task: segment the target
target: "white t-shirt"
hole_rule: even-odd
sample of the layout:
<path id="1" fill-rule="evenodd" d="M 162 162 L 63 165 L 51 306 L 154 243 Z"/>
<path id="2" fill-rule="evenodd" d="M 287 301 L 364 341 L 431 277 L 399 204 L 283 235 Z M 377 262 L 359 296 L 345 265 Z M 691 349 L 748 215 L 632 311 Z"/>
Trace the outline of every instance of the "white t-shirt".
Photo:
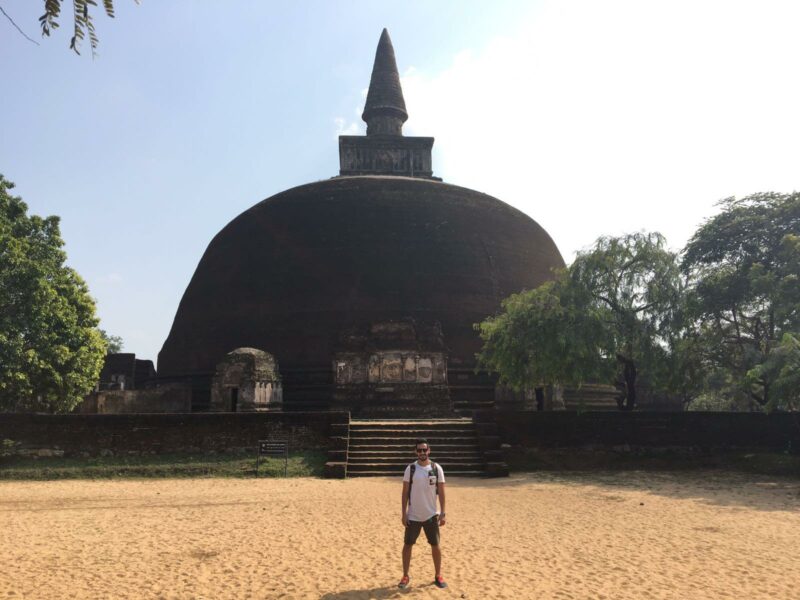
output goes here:
<path id="1" fill-rule="evenodd" d="M 410 500 L 407 512 L 407 520 L 423 522 L 440 513 L 437 507 L 436 479 L 431 462 L 426 466 L 422 466 L 417 462 L 415 467 L 414 480 L 411 486 Z M 445 477 L 441 466 L 437 462 L 438 478 L 438 483 L 445 483 Z M 403 482 L 410 482 L 411 465 L 407 465 L 403 478 Z"/>

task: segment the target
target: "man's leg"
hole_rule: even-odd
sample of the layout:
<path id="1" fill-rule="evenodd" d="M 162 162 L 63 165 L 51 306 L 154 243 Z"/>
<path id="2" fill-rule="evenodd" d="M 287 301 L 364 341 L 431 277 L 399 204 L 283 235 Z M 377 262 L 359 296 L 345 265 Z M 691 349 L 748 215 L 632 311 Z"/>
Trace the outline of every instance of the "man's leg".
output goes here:
<path id="1" fill-rule="evenodd" d="M 405 529 L 403 550 L 402 551 L 403 577 L 398 585 L 401 589 L 407 587 L 409 580 L 409 572 L 412 550 L 412 548 L 419 535 L 422 524 L 418 522 L 409 521 Z"/>
<path id="2" fill-rule="evenodd" d="M 413 545 L 404 544 L 402 552 L 403 573 L 404 577 L 409 575 L 410 564 L 412 552 Z"/>
<path id="3" fill-rule="evenodd" d="M 438 521 L 438 517 L 434 517 L 425 523 L 425 532 L 429 543 L 431 547 L 431 551 L 435 569 L 435 575 L 434 584 L 440 588 L 446 588 L 447 586 L 442 577 L 441 572 L 441 567 L 442 555 L 440 543 L 440 539 Z"/>
<path id="4" fill-rule="evenodd" d="M 441 567 L 442 557 L 441 548 L 439 544 L 435 545 L 431 545 L 432 556 L 435 568 L 435 573 L 436 577 L 441 576 Z"/>

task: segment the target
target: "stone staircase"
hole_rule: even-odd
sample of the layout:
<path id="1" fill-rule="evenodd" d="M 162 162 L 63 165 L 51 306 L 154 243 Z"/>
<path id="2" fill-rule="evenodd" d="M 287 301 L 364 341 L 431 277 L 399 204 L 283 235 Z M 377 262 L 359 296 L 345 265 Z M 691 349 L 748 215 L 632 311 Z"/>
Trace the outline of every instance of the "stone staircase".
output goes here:
<path id="1" fill-rule="evenodd" d="M 431 447 L 431 460 L 440 464 L 446 476 L 508 476 L 508 468 L 500 456 L 499 442 L 496 436 L 486 435 L 485 427 L 478 429 L 471 418 L 450 418 L 446 419 L 406 419 L 350 420 L 349 439 L 346 457 L 346 475 L 352 477 L 383 476 L 401 477 L 406 466 L 415 459 L 414 443 L 417 438 L 426 438 Z"/>

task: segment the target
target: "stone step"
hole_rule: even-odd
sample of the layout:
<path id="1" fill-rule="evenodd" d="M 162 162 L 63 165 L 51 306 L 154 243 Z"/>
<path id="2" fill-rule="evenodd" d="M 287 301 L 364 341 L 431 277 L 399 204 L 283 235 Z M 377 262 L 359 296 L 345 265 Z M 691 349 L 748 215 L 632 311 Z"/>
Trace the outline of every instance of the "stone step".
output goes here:
<path id="1" fill-rule="evenodd" d="M 400 465 L 385 463 L 348 463 L 347 470 L 348 474 L 351 474 L 360 472 L 383 471 L 401 475 L 403 474 L 407 465 Z M 485 471 L 485 463 L 460 463 L 451 465 L 442 465 L 446 478 L 450 475 L 467 471 Z"/>
<path id="2" fill-rule="evenodd" d="M 467 417 L 455 417 L 451 418 L 420 418 L 416 419 L 412 418 L 384 419 L 350 419 L 351 426 L 368 425 L 419 425 L 430 424 L 434 425 L 449 424 L 455 424 L 468 425 L 473 423 L 472 419 Z"/>
<path id="3" fill-rule="evenodd" d="M 373 445 L 365 444 L 353 444 L 352 441 L 349 447 L 351 451 L 367 452 L 390 453 L 406 456 L 413 460 L 416 456 L 416 453 L 413 448 L 405 444 L 377 444 Z M 442 456 L 448 454 L 468 452 L 475 452 L 479 450 L 479 444 L 476 442 L 468 444 L 455 444 L 431 446 L 430 456 Z"/>
<path id="4" fill-rule="evenodd" d="M 350 438 L 350 448 L 363 449 L 373 447 L 394 447 L 404 449 L 404 452 L 414 454 L 413 448 L 414 440 L 397 443 L 397 438 L 368 438 L 356 439 Z M 476 436 L 471 438 L 437 439 L 426 438 L 433 452 L 437 452 L 444 447 L 452 448 L 457 447 L 467 447 L 471 448 L 478 445 Z"/>
<path id="5" fill-rule="evenodd" d="M 426 418 L 375 418 L 369 419 L 362 418 L 350 420 L 347 460 L 347 475 L 354 477 L 381 476 L 400 477 L 406 468 L 416 457 L 413 448 L 414 440 L 424 437 L 433 449 L 432 460 L 442 466 L 446 476 L 458 476 L 473 477 L 487 475 L 489 468 L 486 453 L 481 448 L 474 423 L 470 417 Z"/>
<path id="6" fill-rule="evenodd" d="M 348 456 L 348 463 L 353 464 L 362 464 L 366 462 L 382 463 L 403 464 L 407 465 L 414 461 L 404 456 L 382 456 L 371 454 L 360 456 L 354 456 L 351 452 Z M 443 466 L 448 464 L 471 463 L 479 464 L 485 462 L 484 458 L 477 454 L 472 454 L 468 455 L 442 457 L 431 459 L 431 460 Z"/>
<path id="7" fill-rule="evenodd" d="M 409 460 L 407 456 L 376 456 L 347 456 L 347 462 L 353 464 L 362 464 L 371 462 L 376 463 L 389 463 L 399 465 L 408 465 L 415 461 L 413 459 Z M 434 462 L 443 466 L 465 463 L 472 463 L 479 464 L 487 462 L 485 458 L 479 454 L 478 455 L 462 456 L 448 456 L 431 459 Z"/>
<path id="8" fill-rule="evenodd" d="M 394 443 L 397 439 L 389 438 L 372 438 L 354 439 L 350 438 L 350 448 L 364 449 L 369 448 L 382 449 L 396 449 L 404 453 L 415 456 L 414 443 L 413 439 L 410 443 L 402 440 L 398 443 Z M 473 448 L 479 445 L 477 436 L 472 438 L 454 439 L 450 440 L 444 439 L 436 439 L 426 438 L 430 447 L 432 453 L 439 453 L 444 449 L 451 450 L 463 448 Z"/>
<path id="9" fill-rule="evenodd" d="M 415 432 L 426 433 L 432 431 L 460 431 L 465 430 L 470 431 L 473 425 L 461 423 L 453 423 L 451 424 L 427 424 L 423 426 L 403 424 L 388 424 L 384 425 L 378 424 L 367 424 L 351 425 L 352 431 L 364 431 L 387 430 L 409 432 Z"/>
<path id="10" fill-rule="evenodd" d="M 410 438 L 406 439 L 394 436 L 380 437 L 375 436 L 367 437 L 356 437 L 350 436 L 350 445 L 369 446 L 389 446 L 405 448 L 407 452 L 414 453 L 414 448 L 415 438 Z M 439 448 L 443 446 L 452 447 L 470 446 L 478 444 L 478 437 L 473 435 L 472 436 L 446 437 L 427 437 L 425 438 L 431 448 Z"/>
<path id="11" fill-rule="evenodd" d="M 396 437 L 411 440 L 421 437 L 428 439 L 432 437 L 450 438 L 457 437 L 475 437 L 475 429 L 443 430 L 431 430 L 427 431 L 413 430 L 389 430 L 371 429 L 369 430 L 350 430 L 351 437 L 365 438 L 366 437 Z"/>
<path id="12" fill-rule="evenodd" d="M 351 472 L 348 468 L 347 477 L 376 477 L 380 476 L 385 477 L 402 477 L 403 471 L 388 470 L 382 469 L 376 469 L 368 471 L 355 471 Z M 446 472 L 446 478 L 451 477 L 480 477 L 484 476 L 484 472 L 483 468 L 478 468 L 480 469 L 451 471 Z"/>
<path id="13" fill-rule="evenodd" d="M 409 452 L 407 447 L 398 448 L 372 447 L 359 447 L 355 448 L 351 447 L 348 454 L 358 456 L 364 455 L 367 456 L 373 455 L 378 456 L 387 455 L 407 457 L 410 461 L 415 459 L 414 452 Z M 452 456 L 471 455 L 478 455 L 479 451 L 477 446 L 467 448 L 459 446 L 452 449 L 445 450 L 437 446 L 437 452 L 431 455 L 431 459 L 434 460 L 438 457 L 440 458 Z"/>
<path id="14" fill-rule="evenodd" d="M 391 435 L 418 436 L 423 434 L 427 436 L 432 434 L 445 436 L 460 435 L 474 435 L 474 428 L 465 428 L 462 426 L 458 428 L 432 428 L 423 430 L 414 428 L 402 429 L 403 428 L 375 427 L 366 427 L 354 428 L 350 427 L 351 435 L 365 436 L 370 434 Z"/>
<path id="15" fill-rule="evenodd" d="M 350 443 L 349 448 L 350 452 L 369 452 L 390 453 L 405 456 L 412 460 L 416 457 L 416 453 L 407 444 L 397 445 L 380 445 L 354 444 Z M 464 452 L 477 452 L 480 448 L 476 442 L 471 444 L 443 445 L 438 445 L 432 448 L 431 457 L 440 456 L 453 453 Z"/>
<path id="16" fill-rule="evenodd" d="M 394 450 L 388 449 L 375 450 L 367 447 L 350 447 L 348 454 L 353 457 L 374 456 L 394 456 L 411 462 L 416 458 L 413 454 L 408 452 L 407 448 Z M 479 447 L 475 446 L 468 448 L 461 448 L 451 451 L 444 451 L 438 450 L 429 457 L 434 461 L 473 455 L 484 456 Z"/>

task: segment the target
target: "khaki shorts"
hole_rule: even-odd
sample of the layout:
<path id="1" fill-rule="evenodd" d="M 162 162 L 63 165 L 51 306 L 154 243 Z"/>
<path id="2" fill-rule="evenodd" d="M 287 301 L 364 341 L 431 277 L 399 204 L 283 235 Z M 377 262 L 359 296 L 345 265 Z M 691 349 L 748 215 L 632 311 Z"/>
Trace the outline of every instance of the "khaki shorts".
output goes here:
<path id="1" fill-rule="evenodd" d="M 430 545 L 435 546 L 439 545 L 440 539 L 438 519 L 438 515 L 436 515 L 424 522 L 413 521 L 409 521 L 405 530 L 404 543 L 407 545 L 414 545 L 420 533 L 420 529 L 424 529 L 427 540 Z"/>

